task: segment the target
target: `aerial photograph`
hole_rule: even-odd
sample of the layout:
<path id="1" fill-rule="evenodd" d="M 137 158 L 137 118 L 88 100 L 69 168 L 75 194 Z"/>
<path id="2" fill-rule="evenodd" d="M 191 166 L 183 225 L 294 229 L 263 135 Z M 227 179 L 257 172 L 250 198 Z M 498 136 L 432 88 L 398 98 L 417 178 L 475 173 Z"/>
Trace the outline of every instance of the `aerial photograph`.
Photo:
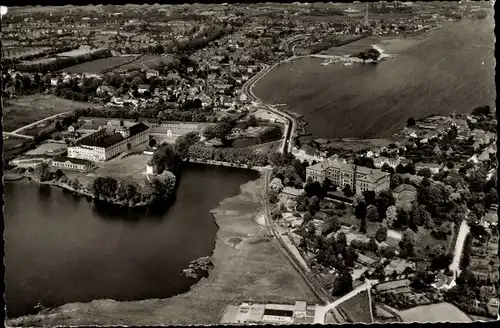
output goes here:
<path id="1" fill-rule="evenodd" d="M 234 2 L 155 4 L 28 6 L 1 6 L 2 151 L 5 327 L 220 325 L 484 322 L 499 321 L 500 265 L 497 177 L 497 134 L 495 68 L 495 1 L 461 1 L 297 2 Z"/>

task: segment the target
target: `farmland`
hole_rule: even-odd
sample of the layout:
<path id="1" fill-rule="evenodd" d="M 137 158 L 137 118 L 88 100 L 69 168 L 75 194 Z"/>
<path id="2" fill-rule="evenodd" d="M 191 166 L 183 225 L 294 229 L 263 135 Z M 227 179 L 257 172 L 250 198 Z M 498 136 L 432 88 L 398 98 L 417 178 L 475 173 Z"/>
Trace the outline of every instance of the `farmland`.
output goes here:
<path id="1" fill-rule="evenodd" d="M 362 323 L 370 323 L 372 322 L 370 314 L 370 304 L 369 299 L 368 292 L 364 291 L 347 300 L 339 305 L 340 309 L 344 312 L 351 321 L 351 322 Z"/>
<path id="2" fill-rule="evenodd" d="M 114 57 L 104 58 L 84 63 L 66 68 L 62 70 L 63 72 L 74 73 L 99 73 L 104 70 L 112 67 L 118 65 L 125 63 L 131 60 L 131 57 L 119 56 Z"/>
<path id="3" fill-rule="evenodd" d="M 400 42 L 388 41 L 387 52 L 400 48 L 395 57 L 374 65 L 355 64 L 348 66 L 337 64 L 321 67 L 323 60 L 318 58 L 304 58 L 276 66 L 255 85 L 253 92 L 267 104 L 286 103 L 286 109 L 302 115 L 307 124 L 306 131 L 317 137 L 329 139 L 338 138 L 385 138 L 391 136 L 402 128 L 410 116 L 418 119 L 431 114 L 448 115 L 452 113 L 469 113 L 476 107 L 484 105 L 494 106 L 495 95 L 492 18 L 472 21 L 467 20 L 443 25 L 440 29 L 431 32 L 416 46 L 409 45 L 411 38 Z M 451 74 L 459 67 L 462 74 Z"/>
<path id="4" fill-rule="evenodd" d="M 73 101 L 49 95 L 35 94 L 36 95 L 25 96 L 9 100 L 4 102 L 3 117 L 4 131 L 10 132 L 29 124 L 40 120 L 50 116 L 72 110 L 74 108 L 84 108 L 91 107 L 91 104 Z"/>
<path id="5" fill-rule="evenodd" d="M 405 322 L 420 322 L 424 317 L 427 322 L 471 322 L 472 320 L 464 313 L 452 304 L 446 303 L 435 304 L 415 307 L 407 310 L 401 311 L 398 313 Z"/>

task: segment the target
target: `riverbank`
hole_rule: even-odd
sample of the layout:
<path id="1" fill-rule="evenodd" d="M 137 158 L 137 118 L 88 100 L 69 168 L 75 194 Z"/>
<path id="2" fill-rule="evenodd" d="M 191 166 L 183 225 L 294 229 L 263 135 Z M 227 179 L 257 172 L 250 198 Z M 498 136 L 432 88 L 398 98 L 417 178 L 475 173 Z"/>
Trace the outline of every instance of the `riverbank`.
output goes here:
<path id="1" fill-rule="evenodd" d="M 6 326 L 80 325 L 148 325 L 171 324 L 218 324 L 224 309 L 227 305 L 244 301 L 284 303 L 293 303 L 297 300 L 304 300 L 312 304 L 319 302 L 299 275 L 282 254 L 276 241 L 269 234 L 268 228 L 263 225 L 265 184 L 263 175 L 258 179 L 247 183 L 241 186 L 239 195 L 224 200 L 211 212 L 219 229 L 217 233 L 215 248 L 212 257 L 215 268 L 209 272 L 208 278 L 201 280 L 186 293 L 166 299 L 153 299 L 141 301 L 121 302 L 110 300 L 98 300 L 88 303 L 70 303 L 41 314 L 6 320 Z"/>

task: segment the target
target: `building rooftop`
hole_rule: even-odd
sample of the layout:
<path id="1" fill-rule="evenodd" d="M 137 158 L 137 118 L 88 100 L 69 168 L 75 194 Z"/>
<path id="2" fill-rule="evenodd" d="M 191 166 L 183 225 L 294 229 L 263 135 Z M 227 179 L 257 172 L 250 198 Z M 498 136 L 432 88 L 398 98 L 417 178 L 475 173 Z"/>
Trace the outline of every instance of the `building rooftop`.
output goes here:
<path id="1" fill-rule="evenodd" d="M 52 161 L 55 162 L 71 162 L 72 164 L 81 165 L 87 165 L 91 163 L 90 161 L 81 159 L 74 158 L 70 158 L 65 156 L 55 156 Z"/>

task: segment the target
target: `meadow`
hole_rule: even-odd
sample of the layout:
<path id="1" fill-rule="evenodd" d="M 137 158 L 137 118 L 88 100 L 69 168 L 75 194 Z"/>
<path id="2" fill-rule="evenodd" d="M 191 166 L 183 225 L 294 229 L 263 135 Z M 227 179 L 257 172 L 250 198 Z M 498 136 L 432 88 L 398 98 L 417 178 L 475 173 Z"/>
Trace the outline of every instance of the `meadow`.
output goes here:
<path id="1" fill-rule="evenodd" d="M 118 65 L 125 63 L 132 59 L 128 57 L 115 56 L 115 57 L 104 58 L 92 61 L 87 62 L 77 65 L 65 68 L 61 71 L 71 73 L 99 73 L 104 70 L 112 67 Z"/>

